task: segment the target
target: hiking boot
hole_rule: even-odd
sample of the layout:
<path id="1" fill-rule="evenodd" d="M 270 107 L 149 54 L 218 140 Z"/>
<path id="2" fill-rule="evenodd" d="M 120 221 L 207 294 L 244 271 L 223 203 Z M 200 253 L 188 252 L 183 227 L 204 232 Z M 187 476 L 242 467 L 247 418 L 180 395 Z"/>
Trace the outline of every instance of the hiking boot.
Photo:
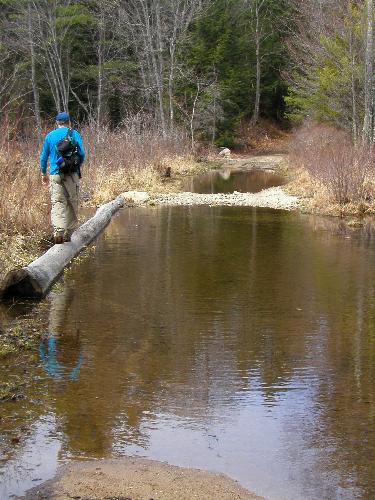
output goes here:
<path id="1" fill-rule="evenodd" d="M 64 239 L 62 235 L 55 235 L 54 238 L 54 243 L 57 244 L 62 244 L 64 241 Z"/>
<path id="2" fill-rule="evenodd" d="M 65 242 L 69 242 L 71 241 L 71 237 L 73 233 L 73 231 L 71 230 L 67 230 L 68 231 L 65 231 L 63 236 L 64 244 Z"/>

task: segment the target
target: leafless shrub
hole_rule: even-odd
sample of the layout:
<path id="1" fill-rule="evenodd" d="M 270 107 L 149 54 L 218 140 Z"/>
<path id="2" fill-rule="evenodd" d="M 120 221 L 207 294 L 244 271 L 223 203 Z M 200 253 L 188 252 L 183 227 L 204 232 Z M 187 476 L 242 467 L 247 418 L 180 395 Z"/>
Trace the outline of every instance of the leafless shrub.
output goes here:
<path id="1" fill-rule="evenodd" d="M 350 135 L 343 131 L 324 125 L 313 125 L 309 124 L 302 127 L 296 132 L 290 146 L 290 162 L 296 166 L 304 167 L 312 177 L 327 188 L 335 202 L 341 205 L 352 202 L 357 203 L 364 202 L 369 196 L 368 188 L 370 176 L 373 174 L 375 161 L 374 152 L 369 146 L 361 143 L 353 144 Z"/>
<path id="2" fill-rule="evenodd" d="M 38 147 L 36 143 L 22 146 L 12 138 L 14 134 L 7 123 L 3 123 L 0 129 L 0 135 L 1 139 L 0 145 L 0 233 L 26 233 L 45 229 L 49 223 L 49 200 L 48 191 L 41 186 L 38 170 Z M 35 151 L 31 156 L 26 150 Z"/>
<path id="3" fill-rule="evenodd" d="M 152 190 L 153 186 L 161 180 L 161 175 L 166 166 L 166 159 L 172 162 L 174 157 L 185 155 L 189 150 L 189 140 L 181 133 L 165 134 L 145 116 L 137 116 L 126 120 L 121 128 L 113 130 L 104 127 L 86 126 L 81 131 L 87 153 L 87 160 L 83 167 L 82 192 L 85 198 L 95 203 L 102 203 L 128 189 L 137 189 Z M 39 160 L 40 146 L 36 140 L 20 141 L 15 139 L 16 135 L 8 123 L 2 123 L 0 129 L 0 239 L 2 234 L 41 232 L 47 233 L 50 222 L 50 205 L 48 189 L 41 185 L 39 170 Z"/>
<path id="4" fill-rule="evenodd" d="M 82 188 L 89 196 L 94 196 L 94 201 L 101 202 L 110 195 L 101 196 L 100 191 L 110 192 L 112 196 L 132 187 L 135 182 L 139 189 L 143 180 L 145 184 L 144 189 L 152 187 L 152 183 L 158 178 L 165 168 L 165 159 L 186 155 L 189 151 L 189 145 L 187 137 L 181 132 L 176 130 L 172 133 L 166 134 L 146 116 L 138 115 L 124 121 L 121 127 L 114 130 L 104 127 L 98 129 L 94 126 L 87 126 L 82 131 L 83 139 L 87 153 L 87 160 L 84 165 L 84 172 Z"/>

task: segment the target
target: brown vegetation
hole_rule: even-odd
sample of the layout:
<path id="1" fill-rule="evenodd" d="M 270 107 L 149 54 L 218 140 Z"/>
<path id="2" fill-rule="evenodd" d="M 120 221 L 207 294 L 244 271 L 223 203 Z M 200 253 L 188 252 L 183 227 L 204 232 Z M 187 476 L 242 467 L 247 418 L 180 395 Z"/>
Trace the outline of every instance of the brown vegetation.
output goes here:
<path id="1" fill-rule="evenodd" d="M 82 133 L 85 146 L 88 154 L 83 170 L 82 191 L 84 198 L 95 204 L 109 201 L 122 192 L 129 190 L 164 191 L 168 189 L 164 181 L 167 168 L 172 167 L 173 174 L 183 172 L 193 160 L 189 155 L 189 144 L 187 138 L 181 133 L 166 135 L 158 128 L 139 120 L 133 120 L 120 129 L 114 131 L 104 127 L 98 129 L 86 127 Z"/>
<path id="2" fill-rule="evenodd" d="M 238 132 L 239 138 L 237 141 L 244 153 L 259 154 L 287 153 L 290 137 L 290 133 L 282 129 L 280 125 L 268 120 L 261 120 L 255 125 L 250 122 L 243 122 L 240 127 Z"/>
<path id="3" fill-rule="evenodd" d="M 333 215 L 341 215 L 375 213 L 375 192 L 374 179 L 375 167 L 374 153 L 370 147 L 362 143 L 353 144 L 351 138 L 347 133 L 325 125 L 313 125 L 309 124 L 302 127 L 295 133 L 290 145 L 290 164 L 294 171 L 294 179 L 289 185 L 289 192 L 305 198 L 307 209 L 317 212 Z"/>
<path id="4" fill-rule="evenodd" d="M 158 128 L 142 119 L 123 124 L 123 128 L 116 130 L 104 128 L 85 127 L 82 131 L 83 138 L 87 153 L 87 159 L 83 167 L 83 176 L 81 190 L 83 202 L 87 205 L 95 205 L 109 201 L 122 192 L 128 190 L 162 191 L 179 190 L 179 178 L 197 168 L 197 164 L 189 154 L 189 143 L 182 134 L 165 135 Z M 0 136 L 0 174 L 2 181 L 0 185 L 0 278 L 9 268 L 22 267 L 36 257 L 48 243 L 50 228 L 50 206 L 48 189 L 42 186 L 39 173 L 39 159 L 40 145 L 35 141 L 20 142 L 12 139 L 12 131 L 7 127 L 3 127 Z M 173 177 L 166 179 L 165 174 L 169 166 Z"/>

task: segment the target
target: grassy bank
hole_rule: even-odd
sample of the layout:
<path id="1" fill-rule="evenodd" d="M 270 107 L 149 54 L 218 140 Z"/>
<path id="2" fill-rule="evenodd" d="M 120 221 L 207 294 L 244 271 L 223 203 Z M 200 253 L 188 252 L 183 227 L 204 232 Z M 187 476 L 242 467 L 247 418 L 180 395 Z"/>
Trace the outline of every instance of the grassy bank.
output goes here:
<path id="1" fill-rule="evenodd" d="M 104 128 L 99 129 L 86 127 L 81 131 L 87 153 L 87 159 L 83 168 L 83 178 L 81 184 L 81 205 L 93 207 L 111 200 L 122 192 L 130 190 L 141 190 L 152 192 L 181 191 L 183 178 L 208 168 L 202 157 L 198 159 L 191 154 L 188 140 L 179 132 L 165 137 L 158 129 L 134 121 L 115 131 Z M 48 189 L 41 185 L 39 171 L 39 155 L 40 145 L 32 141 L 23 142 L 12 140 L 11 130 L 3 130 L 1 135 L 0 152 L 0 177 L 6 181 L 0 184 L 0 281 L 9 270 L 27 265 L 51 245 L 50 204 Z M 169 168 L 172 176 L 165 177 Z"/>
<path id="2" fill-rule="evenodd" d="M 345 132 L 323 125 L 314 125 L 310 124 L 302 127 L 292 137 L 289 148 L 289 173 L 290 181 L 286 188 L 288 192 L 301 198 L 301 206 L 304 211 L 324 215 L 345 217 L 350 216 L 360 217 L 375 214 L 375 158 L 374 151 L 369 147 L 361 143 L 353 144 L 350 136 Z"/>

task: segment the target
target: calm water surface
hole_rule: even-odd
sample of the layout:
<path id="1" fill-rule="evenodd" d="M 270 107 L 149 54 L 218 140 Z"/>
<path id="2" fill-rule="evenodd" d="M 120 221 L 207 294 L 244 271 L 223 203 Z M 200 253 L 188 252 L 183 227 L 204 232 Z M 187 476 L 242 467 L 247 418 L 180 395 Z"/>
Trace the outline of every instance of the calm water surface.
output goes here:
<path id="1" fill-rule="evenodd" d="M 0 404 L 0 499 L 19 494 L 54 475 L 57 465 L 72 460 L 130 455 L 143 456 L 175 464 L 223 472 L 240 481 L 242 485 L 269 499 L 375 498 L 375 239 L 371 228 L 348 230 L 334 222 L 267 210 L 227 207 L 166 208 L 124 210 L 99 238 L 90 256 L 74 266 L 45 303 L 45 335 L 33 362 L 26 367 L 15 360 L 3 361 L 2 377 L 16 377 L 24 369 L 32 380 L 24 400 Z"/>
<path id="2" fill-rule="evenodd" d="M 187 181 L 183 190 L 199 193 L 223 193 L 244 192 L 255 193 L 268 188 L 285 184 L 286 180 L 284 176 L 276 173 L 272 170 L 262 169 L 254 167 L 247 170 L 242 170 L 236 167 L 232 168 L 228 167 L 221 170 L 214 170 L 192 178 Z"/>

